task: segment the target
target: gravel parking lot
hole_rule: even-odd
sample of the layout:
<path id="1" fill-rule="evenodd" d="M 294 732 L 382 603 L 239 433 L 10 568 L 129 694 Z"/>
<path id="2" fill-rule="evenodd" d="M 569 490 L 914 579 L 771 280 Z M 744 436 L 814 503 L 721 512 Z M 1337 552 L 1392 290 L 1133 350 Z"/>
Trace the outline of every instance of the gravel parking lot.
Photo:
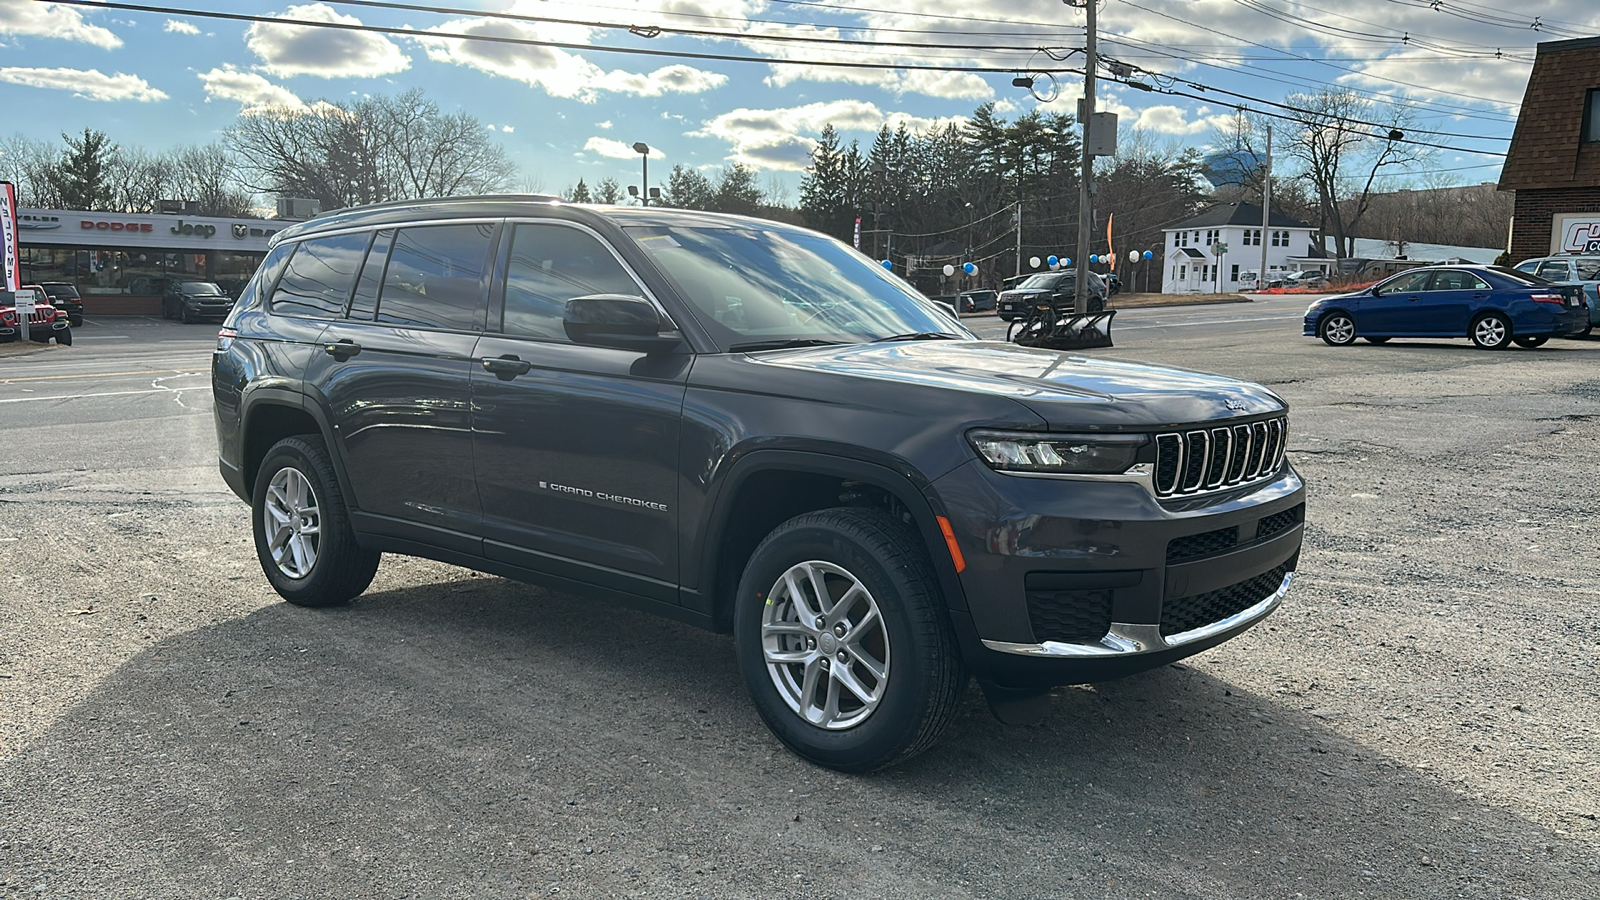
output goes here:
<path id="1" fill-rule="evenodd" d="M 793 758 L 769 736 L 743 692 L 729 640 L 630 610 L 432 563 L 387 557 L 372 589 L 350 608 L 318 611 L 282 605 L 258 571 L 245 508 L 215 474 L 205 328 L 153 321 L 85 326 L 75 346 L 0 356 L 0 429 L 8 473 L 0 477 L 0 895 L 22 897 L 593 897 L 1574 898 L 1600 896 L 1600 525 L 1600 341 L 1557 341 L 1538 351 L 1477 352 L 1463 340 L 1333 348 L 1299 337 L 1300 300 L 1120 313 L 1112 356 L 1222 372 L 1270 384 L 1293 404 L 1290 457 L 1311 485 L 1309 522 L 1300 578 L 1283 609 L 1254 632 L 1183 663 L 1114 683 L 1059 689 L 1043 724 L 1001 727 L 973 688 L 962 716 L 932 753 L 875 777 L 842 776 Z"/>

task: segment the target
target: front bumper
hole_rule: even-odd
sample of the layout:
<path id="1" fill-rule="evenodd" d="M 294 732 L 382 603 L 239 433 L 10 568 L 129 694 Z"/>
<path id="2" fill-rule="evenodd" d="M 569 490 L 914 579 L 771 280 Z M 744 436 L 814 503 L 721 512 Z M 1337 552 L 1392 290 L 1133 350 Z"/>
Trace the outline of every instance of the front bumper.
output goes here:
<path id="1" fill-rule="evenodd" d="M 220 322 L 226 319 L 233 307 L 231 301 L 225 305 L 219 304 L 209 304 L 190 302 L 186 302 L 182 307 L 191 319 L 208 319 Z"/>
<path id="2" fill-rule="evenodd" d="M 69 322 L 63 318 L 59 318 L 51 322 L 44 323 L 34 322 L 29 324 L 29 338 L 36 341 L 47 341 L 52 337 L 69 329 Z M 0 342 L 8 342 L 20 339 L 21 335 L 20 326 L 0 325 Z"/>
<path id="3" fill-rule="evenodd" d="M 1304 531 L 1304 485 L 1287 462 L 1272 479 L 1244 488 L 1163 504 L 1140 483 L 1011 476 L 999 473 L 974 460 L 933 485 L 947 510 L 967 567 L 960 575 L 966 605 L 952 613 L 967 661 L 978 676 L 1013 689 L 1101 681 L 1159 666 L 1223 642 L 1258 623 L 1281 604 L 1293 580 Z"/>

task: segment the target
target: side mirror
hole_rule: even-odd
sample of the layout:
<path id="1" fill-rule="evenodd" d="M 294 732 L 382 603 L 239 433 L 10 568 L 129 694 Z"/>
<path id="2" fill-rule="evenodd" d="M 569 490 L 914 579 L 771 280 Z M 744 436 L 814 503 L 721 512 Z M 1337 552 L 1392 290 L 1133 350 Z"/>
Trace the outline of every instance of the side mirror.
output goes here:
<path id="1" fill-rule="evenodd" d="M 663 332 L 661 318 L 655 307 L 641 297 L 611 294 L 600 294 L 572 298 L 565 304 L 563 318 L 564 331 L 575 343 L 646 352 L 657 352 L 672 349 L 682 343 L 683 337 L 677 331 Z"/>

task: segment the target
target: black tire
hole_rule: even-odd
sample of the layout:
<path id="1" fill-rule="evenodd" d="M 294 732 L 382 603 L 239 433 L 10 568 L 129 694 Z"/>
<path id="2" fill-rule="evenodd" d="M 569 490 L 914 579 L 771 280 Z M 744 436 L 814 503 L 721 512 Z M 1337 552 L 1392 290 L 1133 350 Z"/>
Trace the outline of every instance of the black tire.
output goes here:
<path id="1" fill-rule="evenodd" d="M 192 324 L 194 320 L 189 311 L 187 304 L 179 307 L 177 316 L 182 324 Z"/>
<path id="2" fill-rule="evenodd" d="M 734 602 L 734 637 L 739 666 L 755 706 L 775 736 L 801 757 L 822 766 L 850 773 L 868 772 L 904 761 L 930 747 L 954 717 L 968 679 L 925 546 L 909 527 L 883 511 L 857 508 L 834 508 L 801 515 L 780 525 L 761 542 L 746 565 Z M 817 580 L 836 602 L 829 613 L 817 600 Z M 862 588 L 848 604 L 839 600 L 851 584 Z M 767 652 L 791 656 L 790 661 L 771 661 Z M 785 630 L 767 633 L 764 628 L 773 622 Z"/>
<path id="3" fill-rule="evenodd" d="M 1371 344 L 1380 345 L 1387 343 L 1391 338 L 1388 337 L 1366 337 L 1362 339 Z"/>
<path id="4" fill-rule="evenodd" d="M 1325 316 L 1318 322 L 1317 331 L 1318 336 L 1326 343 L 1332 346 L 1349 346 L 1356 338 L 1355 321 L 1345 312 L 1333 312 Z"/>
<path id="5" fill-rule="evenodd" d="M 1491 312 L 1474 319 L 1469 329 L 1469 336 L 1474 344 L 1481 349 L 1492 350 L 1506 349 L 1513 339 L 1512 325 L 1504 315 L 1497 312 Z"/>
<path id="6" fill-rule="evenodd" d="M 1548 342 L 1550 336 L 1544 335 L 1537 335 L 1535 336 L 1522 336 L 1514 337 L 1513 341 L 1518 345 L 1525 348 L 1531 349 L 1539 347 Z"/>
<path id="7" fill-rule="evenodd" d="M 332 464 L 322 439 L 314 434 L 282 439 L 268 451 L 257 474 L 252 495 L 252 524 L 258 559 L 271 585 L 289 603 L 309 607 L 323 607 L 345 603 L 363 592 L 371 584 L 382 555 L 360 547 L 355 538 Z M 268 534 L 269 502 L 278 528 Z M 274 547 L 282 538 L 284 560 Z M 315 533 L 301 530 L 314 524 Z"/>
<path id="8" fill-rule="evenodd" d="M 71 328 L 70 327 L 56 333 L 56 340 L 58 345 L 70 346 L 73 340 Z"/>
<path id="9" fill-rule="evenodd" d="M 163 320 L 169 320 L 173 317 L 171 309 L 168 303 L 163 299 L 161 308 L 161 312 Z"/>

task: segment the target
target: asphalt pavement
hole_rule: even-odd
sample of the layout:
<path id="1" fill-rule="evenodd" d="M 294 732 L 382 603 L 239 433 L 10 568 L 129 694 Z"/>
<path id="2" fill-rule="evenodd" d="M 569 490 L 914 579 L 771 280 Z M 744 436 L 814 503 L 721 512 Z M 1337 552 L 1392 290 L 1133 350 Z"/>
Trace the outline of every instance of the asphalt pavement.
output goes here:
<path id="1" fill-rule="evenodd" d="M 1298 334 L 1304 296 L 1243 304 L 1122 310 L 1113 329 L 1116 347 L 1084 354 L 1183 366 L 1263 381 L 1292 402 L 1289 457 L 1310 485 L 1309 521 L 1298 581 L 1278 614 L 1238 639 L 1173 666 L 1115 682 L 1056 690 L 1048 719 L 1031 727 L 999 726 L 974 688 L 959 719 L 933 751 L 885 774 L 848 777 L 800 762 L 769 736 L 744 694 L 728 639 L 585 597 L 555 593 L 436 563 L 387 556 L 370 591 L 346 609 L 304 610 L 281 603 L 259 573 L 246 508 L 217 477 L 207 366 L 216 327 L 149 320 L 90 321 L 70 346 L 0 354 L 0 799 L 0 896 L 39 898 L 523 897 L 896 898 L 1573 898 L 1600 896 L 1600 591 L 1593 510 L 1600 506 L 1600 341 L 1554 341 L 1539 350 L 1476 351 L 1464 339 L 1330 347 Z M 993 317 L 966 318 L 981 335 L 1004 331 Z"/>

